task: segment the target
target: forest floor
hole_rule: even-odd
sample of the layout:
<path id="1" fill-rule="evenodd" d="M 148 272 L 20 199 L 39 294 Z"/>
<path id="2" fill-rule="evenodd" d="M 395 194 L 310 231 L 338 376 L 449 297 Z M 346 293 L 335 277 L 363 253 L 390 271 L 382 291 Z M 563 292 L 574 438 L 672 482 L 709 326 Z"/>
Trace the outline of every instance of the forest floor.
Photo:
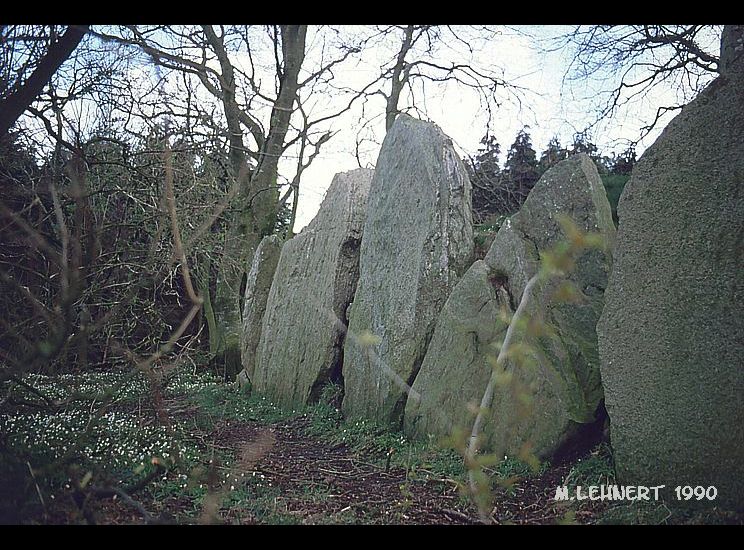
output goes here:
<path id="1" fill-rule="evenodd" d="M 153 495 L 143 506 L 158 513 L 159 520 L 167 523 L 286 524 L 408 524 L 425 525 L 480 524 L 476 508 L 464 494 L 464 475 L 450 477 L 427 464 L 425 457 L 417 456 L 407 466 L 405 459 L 388 462 L 388 453 L 379 448 L 361 448 L 357 445 L 333 442 L 313 434 L 311 420 L 306 413 L 271 424 L 255 421 L 219 420 L 209 434 L 202 434 L 224 459 L 217 463 L 211 489 L 202 500 L 200 511 L 193 498 L 177 493 L 163 498 Z M 605 503 L 585 501 L 577 508 L 554 502 L 555 492 L 571 472 L 574 463 L 564 463 L 536 475 L 510 476 L 511 488 L 494 487 L 491 521 L 501 524 L 593 523 L 607 507 Z M 119 500 L 104 503 L 99 513 L 101 523 L 141 523 L 141 515 Z M 74 518 L 63 518 L 65 523 Z"/>
<path id="2" fill-rule="evenodd" d="M 100 421 L 100 428 L 85 437 L 74 429 L 82 423 L 73 410 L 55 414 L 53 423 L 32 410 L 0 415 L 0 432 L 5 432 L 3 463 L 5 507 L 0 507 L 0 523 L 74 524 L 79 523 L 118 524 L 155 523 L 196 524 L 402 524 L 435 525 L 480 523 L 475 505 L 464 489 L 466 476 L 459 454 L 434 443 L 409 442 L 403 435 L 366 422 L 344 422 L 332 397 L 302 411 L 283 411 L 262 397 L 243 395 L 232 386 L 209 378 L 191 376 L 167 386 L 161 399 L 153 399 L 143 383 L 128 392 L 120 392 Z M 497 524 L 616 523 L 741 523 L 743 518 L 715 510 L 703 516 L 677 513 L 660 506 L 595 501 L 555 502 L 556 487 L 614 483 L 609 447 L 604 444 L 560 464 L 542 464 L 536 469 L 510 458 L 485 471 L 490 479 L 490 521 Z M 60 460 L 75 438 L 81 439 L 80 451 Z M 45 468 L 56 461 L 65 467 Z M 107 378 L 97 388 L 112 384 Z"/>

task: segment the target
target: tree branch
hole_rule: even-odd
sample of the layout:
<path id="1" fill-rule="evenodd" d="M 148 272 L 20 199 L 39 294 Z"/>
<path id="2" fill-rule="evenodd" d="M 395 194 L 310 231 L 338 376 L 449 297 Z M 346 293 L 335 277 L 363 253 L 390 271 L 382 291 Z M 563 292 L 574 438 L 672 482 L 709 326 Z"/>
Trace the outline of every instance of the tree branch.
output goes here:
<path id="1" fill-rule="evenodd" d="M 77 26 L 71 25 L 57 42 L 52 43 L 27 81 L 11 94 L 0 102 L 0 136 L 6 135 L 10 128 L 28 107 L 39 95 L 46 84 L 58 69 L 69 57 L 81 41 L 89 29 L 88 25 Z"/>

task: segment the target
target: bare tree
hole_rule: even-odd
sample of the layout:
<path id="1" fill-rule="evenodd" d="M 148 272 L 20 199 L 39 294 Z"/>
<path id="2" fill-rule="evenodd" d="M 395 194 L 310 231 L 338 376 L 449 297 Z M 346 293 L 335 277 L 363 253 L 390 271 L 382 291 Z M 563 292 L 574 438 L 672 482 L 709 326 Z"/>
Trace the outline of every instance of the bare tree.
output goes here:
<path id="1" fill-rule="evenodd" d="M 380 87 L 376 92 L 385 98 L 385 113 L 386 131 L 391 127 L 398 113 L 407 108 L 425 110 L 424 93 L 427 85 L 456 85 L 458 89 L 474 91 L 479 97 L 482 106 L 491 114 L 504 98 L 504 91 L 516 99 L 522 88 L 504 79 L 504 70 L 475 59 L 481 48 L 500 33 L 498 29 L 481 26 L 458 27 L 449 25 L 408 25 L 383 27 L 366 40 L 371 44 L 387 42 L 395 53 L 382 67 L 378 80 Z M 406 88 L 409 92 L 408 105 L 401 105 Z M 389 92 L 383 88 L 389 82 Z"/>
<path id="2" fill-rule="evenodd" d="M 653 130 L 666 115 L 680 109 L 701 91 L 720 71 L 718 50 L 722 27 L 713 25 L 639 25 L 631 26 L 600 25 L 596 26 L 579 26 L 569 33 L 556 37 L 548 50 L 567 49 L 573 54 L 563 82 L 594 80 L 604 84 L 597 97 L 599 105 L 595 119 L 590 127 L 616 114 L 619 109 L 649 95 L 652 90 L 665 86 L 676 93 L 675 102 L 665 105 L 658 105 L 652 119 L 640 129 L 639 140 Z"/>
<path id="3" fill-rule="evenodd" d="M 387 128 L 402 109 L 425 110 L 424 93 L 427 85 L 455 84 L 476 91 L 489 111 L 497 105 L 502 89 L 519 90 L 505 82 L 499 69 L 478 66 L 472 60 L 476 41 L 468 33 L 484 41 L 498 32 L 484 27 L 393 26 L 361 29 L 363 37 L 345 29 L 321 28 L 310 31 L 317 50 L 311 61 L 307 57 L 308 28 L 304 26 L 274 26 L 258 27 L 201 25 L 197 26 L 134 26 L 93 28 L 91 35 L 107 41 L 133 46 L 157 66 L 150 89 L 143 89 L 136 98 L 134 88 L 117 95 L 133 97 L 114 108 L 125 115 L 130 131 L 137 132 L 165 117 L 183 134 L 193 141 L 200 132 L 205 141 L 221 139 L 228 149 L 227 169 L 230 181 L 225 198 L 215 206 L 214 213 L 226 220 L 226 234 L 218 269 L 213 304 L 205 294 L 205 305 L 212 351 L 230 375 L 239 369 L 239 343 L 241 328 L 241 286 L 249 261 L 262 237 L 276 231 L 278 210 L 291 202 L 289 236 L 293 233 L 302 175 L 333 135 L 328 124 L 350 110 L 359 99 L 365 101 L 378 95 L 384 96 Z M 376 75 L 361 84 L 345 88 L 336 84 L 336 72 L 348 61 L 381 46 L 391 53 Z M 54 130 L 54 116 L 64 110 L 49 104 L 50 117 L 40 108 L 35 113 L 49 130 Z M 335 105 L 325 109 L 315 108 L 321 96 L 334 96 Z M 455 55 L 454 43 L 465 57 Z M 285 193 L 280 194 L 280 186 L 287 185 Z"/>
<path id="4" fill-rule="evenodd" d="M 137 46 L 161 68 L 196 79 L 204 92 L 219 105 L 226 128 L 213 128 L 227 140 L 229 155 L 229 176 L 234 183 L 220 208 L 227 218 L 226 238 L 220 263 L 210 325 L 210 343 L 213 353 L 223 362 L 228 376 L 239 371 L 239 347 L 241 327 L 241 285 L 246 269 L 261 238 L 276 231 L 278 209 L 292 199 L 292 216 L 296 215 L 300 177 L 332 135 L 327 130 L 328 122 L 349 110 L 358 94 L 323 114 L 313 117 L 303 107 L 311 94 L 322 93 L 335 68 L 353 55 L 359 53 L 359 49 L 342 43 L 327 47 L 323 37 L 320 58 L 313 66 L 306 62 L 308 26 L 229 27 L 204 25 L 197 27 L 124 27 L 116 34 L 101 31 L 96 34 L 102 38 Z M 214 113 L 206 112 L 197 99 L 190 99 L 174 116 L 188 121 L 197 118 L 202 125 L 214 124 Z M 298 152 L 293 175 L 289 177 L 287 192 L 280 198 L 280 165 L 291 149 Z M 294 226 L 293 218 L 289 224 L 290 234 Z M 274 86 L 265 84 L 269 78 Z"/>
<path id="5" fill-rule="evenodd" d="M 76 26 L 71 24 L 60 37 L 57 27 L 53 25 L 48 28 L 37 26 L 0 26 L 0 50 L 3 56 L 3 70 L 0 76 L 0 136 L 5 135 L 11 127 L 38 96 L 60 66 L 67 60 L 86 34 L 88 25 Z M 27 74 L 26 79 L 21 78 Z"/>

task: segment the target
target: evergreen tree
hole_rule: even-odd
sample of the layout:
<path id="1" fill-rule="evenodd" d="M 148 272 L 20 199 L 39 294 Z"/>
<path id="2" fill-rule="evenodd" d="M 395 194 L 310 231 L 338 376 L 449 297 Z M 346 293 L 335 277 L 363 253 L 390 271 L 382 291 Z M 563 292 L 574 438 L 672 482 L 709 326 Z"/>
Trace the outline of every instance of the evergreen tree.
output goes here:
<path id="1" fill-rule="evenodd" d="M 481 146 L 475 158 L 474 164 L 477 166 L 480 177 L 493 181 L 499 177 L 501 171 L 499 165 L 500 145 L 494 136 L 487 134 L 480 141 Z"/>
<path id="2" fill-rule="evenodd" d="M 636 156 L 635 147 L 631 145 L 622 153 L 618 156 L 613 156 L 613 160 L 610 171 L 614 175 L 630 175 L 632 171 L 633 167 L 636 162 Z"/>
<path id="3" fill-rule="evenodd" d="M 509 186 L 513 210 L 518 209 L 524 201 L 527 195 L 539 178 L 538 163 L 531 139 L 526 125 L 517 135 L 508 152 L 505 171 L 509 181 Z"/>
<path id="4" fill-rule="evenodd" d="M 472 194 L 473 216 L 476 223 L 482 223 L 485 219 L 501 210 L 503 205 L 499 195 L 499 186 L 501 182 L 501 170 L 499 164 L 500 146 L 494 136 L 487 134 L 480 141 L 481 146 L 476 156 L 464 162 L 472 184 Z"/>
<path id="5" fill-rule="evenodd" d="M 582 153 L 587 154 L 594 162 L 600 175 L 606 175 L 610 173 L 612 163 L 612 159 L 606 156 L 602 156 L 597 147 L 591 140 L 589 136 L 584 132 L 575 134 L 574 141 L 570 153 L 572 155 Z"/>
<path id="6" fill-rule="evenodd" d="M 546 149 L 542 153 L 539 161 L 538 170 L 541 175 L 547 171 L 550 168 L 559 162 L 567 158 L 569 154 L 568 150 L 562 146 L 557 136 L 554 136 L 549 142 Z"/>
<path id="7" fill-rule="evenodd" d="M 570 152 L 571 155 L 582 153 L 584 153 L 591 157 L 596 162 L 600 157 L 597 146 L 591 142 L 589 137 L 584 131 L 579 133 L 575 134 L 572 146 Z"/>

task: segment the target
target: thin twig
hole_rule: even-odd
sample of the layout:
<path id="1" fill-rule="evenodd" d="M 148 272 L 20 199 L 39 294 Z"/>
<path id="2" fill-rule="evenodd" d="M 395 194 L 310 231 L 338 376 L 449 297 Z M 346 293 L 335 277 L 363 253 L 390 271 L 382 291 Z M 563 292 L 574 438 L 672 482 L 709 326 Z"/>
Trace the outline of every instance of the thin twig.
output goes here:
<path id="1" fill-rule="evenodd" d="M 473 425 L 471 433 L 465 453 L 466 462 L 468 465 L 470 490 L 476 495 L 478 488 L 474 468 L 474 462 L 479 446 L 479 438 L 486 415 L 492 401 L 496 384 L 516 331 L 515 328 L 525 313 L 526 308 L 532 297 L 532 290 L 542 277 L 539 272 L 532 276 L 526 285 L 519 305 L 509 325 L 503 343 L 482 398 L 478 412 Z M 489 518 L 479 505 L 479 514 L 482 521 L 487 522 Z"/>
<path id="2" fill-rule="evenodd" d="M 37 494 L 44 510 L 44 514 L 46 515 L 46 504 L 43 497 L 41 490 L 39 486 L 33 469 L 31 466 L 30 462 L 26 462 L 30 474 L 35 486 Z"/>

